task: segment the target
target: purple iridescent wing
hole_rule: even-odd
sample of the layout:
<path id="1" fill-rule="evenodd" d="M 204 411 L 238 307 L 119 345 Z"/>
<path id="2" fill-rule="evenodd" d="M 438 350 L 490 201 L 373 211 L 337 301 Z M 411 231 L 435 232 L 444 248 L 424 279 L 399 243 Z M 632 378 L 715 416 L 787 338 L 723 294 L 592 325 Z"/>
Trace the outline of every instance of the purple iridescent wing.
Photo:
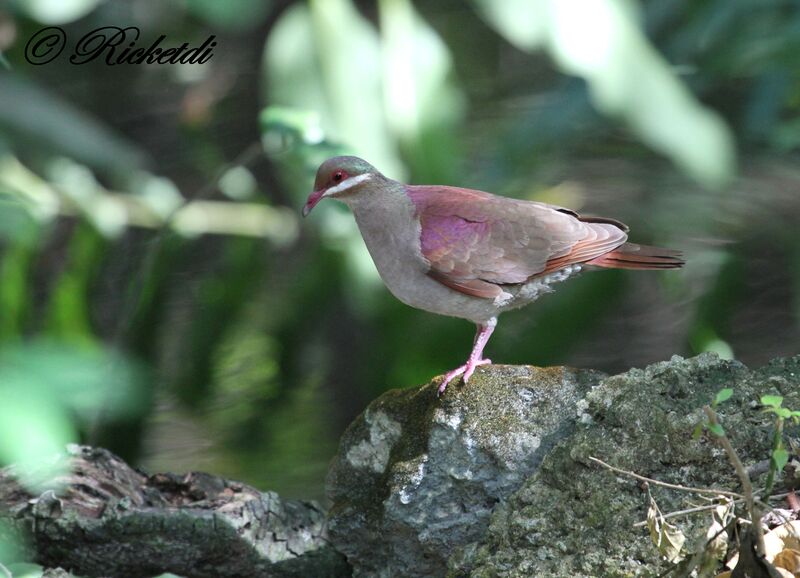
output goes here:
<path id="1" fill-rule="evenodd" d="M 414 204 L 421 226 L 421 249 L 431 268 L 428 275 L 452 289 L 477 297 L 494 298 L 502 293 L 501 286 L 523 283 L 535 276 L 562 268 L 571 264 L 588 261 L 614 249 L 626 240 L 625 232 L 613 223 L 584 222 L 572 212 L 549 205 L 500 197 L 479 191 L 445 186 L 409 186 L 405 189 Z"/>

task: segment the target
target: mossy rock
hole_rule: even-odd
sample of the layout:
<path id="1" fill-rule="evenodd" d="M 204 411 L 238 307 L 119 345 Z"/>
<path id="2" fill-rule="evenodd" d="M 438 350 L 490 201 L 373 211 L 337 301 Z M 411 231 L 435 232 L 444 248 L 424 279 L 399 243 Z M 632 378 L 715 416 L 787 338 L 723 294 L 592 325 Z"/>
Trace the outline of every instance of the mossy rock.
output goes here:
<path id="1" fill-rule="evenodd" d="M 490 366 L 480 368 L 467 386 L 450 387 L 442 399 L 436 399 L 436 381 L 418 388 L 388 392 L 375 401 L 346 431 L 328 477 L 328 495 L 333 503 L 328 524 L 333 545 L 347 556 L 357 576 L 581 576 L 656 576 L 669 568 L 650 539 L 646 528 L 632 526 L 646 517 L 648 496 L 640 481 L 612 473 L 589 460 L 591 455 L 624 469 L 673 484 L 738 490 L 738 480 L 724 453 L 707 435 L 693 440 L 691 431 L 702 418 L 702 408 L 723 388 L 732 387 L 735 395 L 718 408 L 720 419 L 746 466 L 768 458 L 772 421 L 759 409 L 758 400 L 764 394 L 784 395 L 786 407 L 800 408 L 800 357 L 776 361 L 755 372 L 736 362 L 706 354 L 690 359 L 678 358 L 611 377 L 593 371 L 558 368 Z M 686 508 L 693 495 L 653 486 L 650 491 L 664 512 Z M 710 515 L 696 515 L 675 521 L 690 540 L 704 533 L 710 522 Z"/>

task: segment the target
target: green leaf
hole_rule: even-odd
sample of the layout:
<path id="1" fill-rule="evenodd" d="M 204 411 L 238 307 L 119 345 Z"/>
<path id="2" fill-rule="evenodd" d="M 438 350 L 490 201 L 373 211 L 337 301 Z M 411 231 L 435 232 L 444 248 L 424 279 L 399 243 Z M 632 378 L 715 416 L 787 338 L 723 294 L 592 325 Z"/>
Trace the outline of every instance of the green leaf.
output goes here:
<path id="1" fill-rule="evenodd" d="M 92 327 L 90 311 L 91 300 L 90 296 L 91 284 L 107 248 L 107 243 L 97 231 L 86 223 L 81 223 L 76 229 L 69 242 L 69 263 L 55 283 L 50 295 L 49 309 L 47 315 L 47 329 L 51 335 L 60 339 L 92 344 L 95 338 Z"/>
<path id="2" fill-rule="evenodd" d="M 138 367 L 111 350 L 72 346 L 54 342 L 31 342 L 0 348 L 0 461 L 0 465 L 15 464 L 21 484 L 40 491 L 60 475 L 68 465 L 67 459 L 53 459 L 62 456 L 66 443 L 78 441 L 76 417 L 89 420 L 141 413 L 141 403 L 139 396 L 143 375 Z"/>
<path id="3" fill-rule="evenodd" d="M 2 391 L 3 402 L 0 408 L 0 440 L 4 440 L 0 445 L 0 464 L 14 464 L 20 481 L 24 485 L 39 491 L 46 489 L 45 484 L 65 472 L 66 461 L 52 459 L 62 452 L 67 443 L 77 441 L 77 433 L 73 427 L 67 411 L 41 384 L 20 374 L 9 378 L 4 375 Z"/>
<path id="4" fill-rule="evenodd" d="M 260 113 L 259 120 L 260 126 L 263 133 L 271 132 L 300 139 L 306 143 L 314 144 L 320 142 L 324 135 L 320 122 L 319 114 L 312 111 L 279 106 L 271 106 L 266 108 Z"/>
<path id="5" fill-rule="evenodd" d="M 725 435 L 725 432 L 722 426 L 718 422 L 713 424 L 708 424 L 708 430 L 717 437 L 721 437 Z"/>
<path id="6" fill-rule="evenodd" d="M 694 427 L 692 434 L 692 439 L 695 440 L 699 439 L 701 437 L 703 430 L 704 426 L 705 425 L 701 422 Z"/>
<path id="7" fill-rule="evenodd" d="M 533 50 L 539 48 L 545 39 L 548 32 L 546 14 L 546 8 L 541 2 L 533 3 L 528 0 L 472 0 L 478 13 L 485 21 L 509 42 L 521 50 Z"/>
<path id="8" fill-rule="evenodd" d="M 721 117 L 698 101 L 643 32 L 634 3 L 604 0 L 585 3 L 580 0 L 542 0 L 524 3 L 525 9 L 514 9 L 522 2 L 476 1 L 481 15 L 518 47 L 530 50 L 542 44 L 562 72 L 585 79 L 594 107 L 602 113 L 612 117 L 622 117 L 646 144 L 668 157 L 685 172 L 705 185 L 718 187 L 731 180 L 735 165 L 735 150 L 731 131 Z M 633 74 L 637 79 L 637 89 L 631 90 L 628 80 Z"/>
<path id="9" fill-rule="evenodd" d="M 418 164 L 429 164 L 423 159 L 432 158 L 447 165 L 447 156 L 436 155 L 436 146 L 425 145 L 432 132 L 439 132 L 437 140 L 453 134 L 455 125 L 460 119 L 463 108 L 463 98 L 452 82 L 452 60 L 447 46 L 432 27 L 417 13 L 411 0 L 378 0 L 378 12 L 381 35 L 384 107 L 387 120 L 392 133 L 404 146 L 404 150 L 411 152 L 421 151 L 421 158 L 416 158 Z M 458 141 L 448 143 L 448 156 L 453 154 Z"/>
<path id="10" fill-rule="evenodd" d="M 777 471 L 782 471 L 784 467 L 788 461 L 789 456 L 787 450 L 783 448 L 776 448 L 772 453 L 772 459 Z"/>
<path id="11" fill-rule="evenodd" d="M 784 419 L 789 419 L 787 418 L 791 417 L 791 411 L 787 408 L 779 407 L 772 410 L 777 416 Z"/>
<path id="12" fill-rule="evenodd" d="M 12 3 L 17 9 L 22 11 L 31 18 L 43 24 L 49 24 L 53 25 L 70 23 L 86 16 L 99 4 L 100 0 L 16 0 Z"/>
<path id="13" fill-rule="evenodd" d="M 271 8 L 272 0 L 231 0 L 224 2 L 213 0 L 188 0 L 187 5 L 188 10 L 199 16 L 215 27 L 220 27 L 232 30 L 249 30 L 257 27 L 263 22 Z"/>
<path id="14" fill-rule="evenodd" d="M 7 568 L 13 578 L 43 578 L 45 575 L 45 569 L 37 564 L 25 562 L 16 563 L 8 565 Z M 65 576 L 65 578 L 74 578 L 74 574 L 68 573 L 70 574 L 57 574 L 60 576 Z M 48 572 L 47 576 L 51 576 L 52 574 Z"/>
<path id="15" fill-rule="evenodd" d="M 726 388 L 719 391 L 715 396 L 714 405 L 717 405 L 727 400 L 732 396 L 733 392 L 733 388 Z"/>
<path id="16" fill-rule="evenodd" d="M 129 175 L 133 169 L 144 167 L 145 154 L 134 144 L 86 112 L 76 108 L 57 91 L 49 91 L 21 75 L 4 74 L 0 87 L 0 128 L 12 138 L 16 149 L 34 152 L 39 156 L 44 152 L 67 156 L 94 169 L 103 170 L 115 175 Z"/>
<path id="17" fill-rule="evenodd" d="M 735 356 L 733 350 L 729 344 L 718 336 L 714 329 L 707 325 L 699 325 L 692 330 L 690 337 L 690 341 L 693 348 L 697 353 L 708 352 L 714 353 L 722 359 L 732 360 Z"/>
<path id="18" fill-rule="evenodd" d="M 308 2 L 295 3 L 282 14 L 268 38 L 265 50 L 265 63 L 269 102 L 274 105 L 313 111 L 321 118 L 323 134 L 331 136 L 331 140 L 348 144 L 357 155 L 367 158 L 384 173 L 396 177 L 403 177 L 403 167 L 390 133 L 384 106 L 384 74 L 381 58 L 380 38 L 376 29 L 360 12 L 351 0 L 312 0 Z"/>
<path id="19" fill-rule="evenodd" d="M 733 359 L 734 353 L 730 345 L 725 342 L 722 336 L 726 333 L 734 314 L 739 308 L 742 298 L 742 294 L 739 288 L 743 286 L 746 278 L 746 272 L 743 260 L 735 254 L 724 254 L 715 258 L 715 262 L 712 267 L 714 280 L 696 304 L 695 319 L 688 335 L 690 345 L 694 353 L 713 352 L 722 358 Z"/>
<path id="20" fill-rule="evenodd" d="M 782 405 L 783 397 L 775 395 L 766 395 L 762 396 L 760 400 L 762 405 L 777 408 Z"/>
<path id="21" fill-rule="evenodd" d="M 144 376 L 141 367 L 112 350 L 98 347 L 80 346 L 54 341 L 38 341 L 0 349 L 0 400 L 18 390 L 30 389 L 33 393 L 24 399 L 32 405 L 56 403 L 74 415 L 88 420 L 94 419 L 100 411 L 106 417 L 136 414 L 142 409 L 138 391 Z M 13 439 L 0 436 L 0 447 L 3 439 Z"/>
<path id="22" fill-rule="evenodd" d="M 0 563 L 8 565 L 14 562 L 22 561 L 25 557 L 26 544 L 25 537 L 19 529 L 11 524 L 6 520 L 0 518 Z"/>
<path id="23" fill-rule="evenodd" d="M 33 307 L 32 300 L 33 291 L 31 284 L 32 271 L 35 261 L 35 253 L 26 246 L 17 243 L 7 247 L 5 252 L 0 259 L 0 301 L 4 314 L 0 316 L 0 341 L 14 339 L 24 334 L 26 322 Z"/>
<path id="24" fill-rule="evenodd" d="M 28 247 L 32 247 L 38 239 L 41 232 L 40 226 L 32 215 L 30 210 L 12 191 L 0 190 L 0 240 L 16 243 Z"/>

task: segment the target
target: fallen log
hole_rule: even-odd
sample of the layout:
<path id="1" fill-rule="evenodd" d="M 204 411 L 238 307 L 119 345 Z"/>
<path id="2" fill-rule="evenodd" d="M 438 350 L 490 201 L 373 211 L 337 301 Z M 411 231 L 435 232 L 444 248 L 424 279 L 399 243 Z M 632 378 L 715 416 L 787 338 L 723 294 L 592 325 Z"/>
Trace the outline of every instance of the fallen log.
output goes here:
<path id="1" fill-rule="evenodd" d="M 281 499 L 275 492 L 261 492 L 245 484 L 202 473 L 148 475 L 134 469 L 107 450 L 72 444 L 60 459 L 67 461 L 69 474 L 52 481 L 60 488 L 35 495 L 18 483 L 15 465 L 0 470 L 0 521 L 5 522 L 0 541 L 23 538 L 23 555 L 45 567 L 60 567 L 85 576 L 154 576 L 167 572 L 190 578 L 221 577 L 253 577 L 350 576 L 350 569 L 345 560 L 328 542 L 325 513 L 315 502 Z"/>

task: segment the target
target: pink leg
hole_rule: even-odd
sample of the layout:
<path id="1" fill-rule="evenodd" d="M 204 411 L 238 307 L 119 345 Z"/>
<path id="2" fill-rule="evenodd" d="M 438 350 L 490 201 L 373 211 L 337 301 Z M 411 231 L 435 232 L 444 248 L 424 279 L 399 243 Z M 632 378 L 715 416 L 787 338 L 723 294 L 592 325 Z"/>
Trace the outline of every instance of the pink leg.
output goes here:
<path id="1" fill-rule="evenodd" d="M 457 377 L 463 374 L 463 382 L 466 384 L 473 374 L 476 367 L 491 363 L 491 359 L 483 359 L 483 351 L 497 323 L 497 318 L 493 317 L 484 325 L 478 325 L 471 354 L 465 364 L 445 374 L 444 379 L 438 389 L 438 395 L 441 396 L 450 382 Z"/>

